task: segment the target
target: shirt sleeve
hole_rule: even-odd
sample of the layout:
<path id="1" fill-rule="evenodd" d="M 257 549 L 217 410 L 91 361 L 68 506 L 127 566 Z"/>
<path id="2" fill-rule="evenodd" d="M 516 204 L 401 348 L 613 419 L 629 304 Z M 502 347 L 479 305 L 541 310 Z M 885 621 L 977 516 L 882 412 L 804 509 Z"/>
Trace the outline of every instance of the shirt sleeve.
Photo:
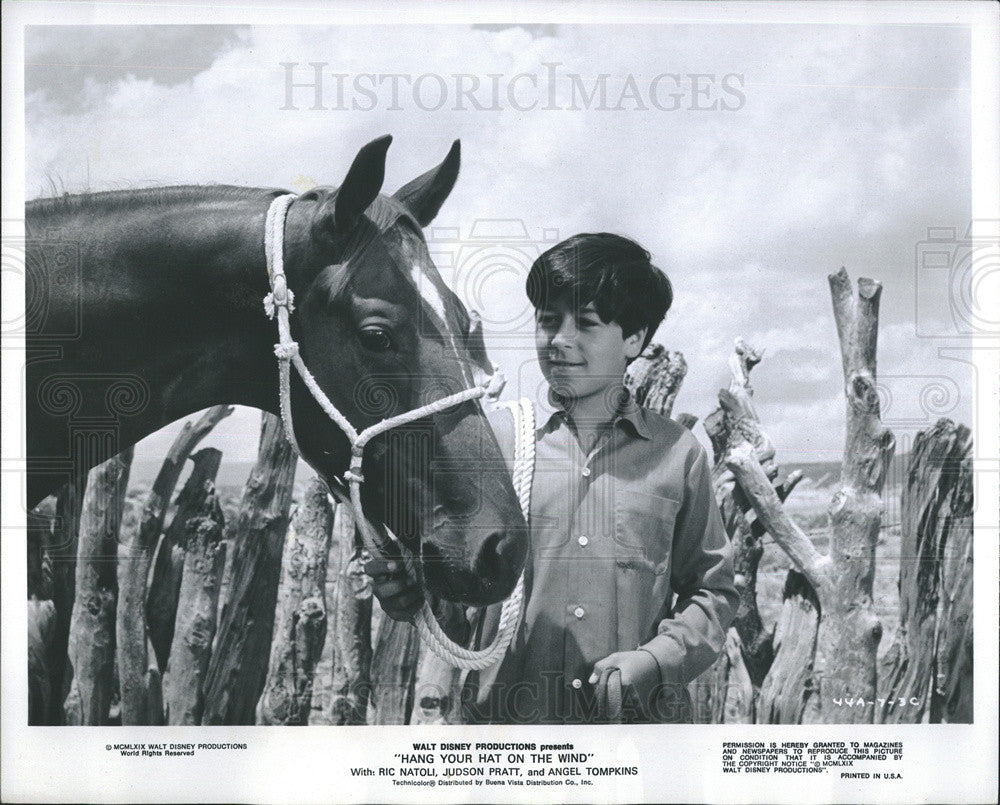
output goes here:
<path id="1" fill-rule="evenodd" d="M 672 615 L 659 623 L 656 636 L 642 647 L 657 659 L 663 683 L 687 683 L 711 666 L 724 647 L 726 633 L 735 615 L 738 597 L 735 587 L 732 551 L 716 501 L 706 452 L 699 444 L 697 456 L 687 475 L 682 506 L 678 513 L 673 536 L 671 586 L 677 598 Z"/>

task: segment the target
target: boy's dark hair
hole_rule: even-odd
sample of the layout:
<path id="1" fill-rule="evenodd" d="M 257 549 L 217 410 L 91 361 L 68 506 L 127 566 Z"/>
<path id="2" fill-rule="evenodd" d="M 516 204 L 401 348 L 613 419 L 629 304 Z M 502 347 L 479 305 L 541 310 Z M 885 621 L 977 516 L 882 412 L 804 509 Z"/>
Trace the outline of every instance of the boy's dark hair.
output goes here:
<path id="1" fill-rule="evenodd" d="M 647 331 L 643 348 L 649 343 L 671 305 L 673 293 L 670 281 L 663 272 L 651 263 L 649 252 L 637 243 L 625 237 L 607 233 L 581 233 L 550 248 L 535 260 L 529 272 L 526 283 L 527 296 L 536 310 L 548 308 L 567 299 L 575 306 L 583 307 L 592 302 L 603 323 L 619 323 L 626 338 L 645 327 Z"/>

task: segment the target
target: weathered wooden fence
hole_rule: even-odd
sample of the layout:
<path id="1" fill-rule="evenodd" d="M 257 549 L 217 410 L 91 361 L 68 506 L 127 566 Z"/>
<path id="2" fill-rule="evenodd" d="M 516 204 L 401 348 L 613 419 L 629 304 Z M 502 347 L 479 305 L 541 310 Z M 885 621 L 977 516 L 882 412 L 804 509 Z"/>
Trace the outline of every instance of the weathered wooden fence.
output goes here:
<path id="1" fill-rule="evenodd" d="M 696 687 L 702 701 L 708 700 L 711 720 L 723 718 L 734 687 L 727 682 L 736 667 L 739 720 L 762 723 L 816 721 L 831 723 L 872 722 L 877 691 L 877 647 L 883 628 L 875 614 L 873 602 L 875 555 L 883 508 L 880 496 L 894 445 L 893 435 L 881 425 L 875 382 L 878 306 L 882 287 L 872 280 L 860 279 L 856 296 L 843 268 L 829 278 L 842 359 L 847 410 L 846 440 L 840 486 L 828 508 L 832 529 L 829 553 L 823 553 L 786 513 L 781 502 L 795 484 L 794 477 L 775 487 L 774 448 L 764 433 L 749 396 L 748 373 L 760 356 L 738 344 L 730 393 L 720 393 L 720 412 L 713 416 L 709 430 L 716 448 L 717 466 L 732 473 L 734 484 L 728 489 L 722 472 L 716 477 L 736 551 L 741 603 L 735 626 L 740 653 L 727 651 L 706 681 Z M 760 553 L 759 537 L 766 531 L 794 564 L 785 586 L 783 609 L 773 632 L 765 632 L 756 611 L 756 565 Z M 746 665 L 746 675 L 738 673 L 740 660 Z"/>
<path id="2" fill-rule="evenodd" d="M 876 653 L 883 629 L 873 603 L 875 557 L 884 506 L 881 496 L 895 440 L 880 423 L 875 379 L 879 284 L 862 278 L 855 297 L 844 269 L 829 279 L 843 362 L 847 413 L 846 441 L 840 486 L 828 508 L 832 531 L 829 553 L 822 553 L 785 512 L 782 503 L 799 479 L 794 474 L 776 484 L 775 449 L 764 432 L 750 398 L 749 371 L 761 356 L 740 341 L 731 362 L 734 378 L 729 391 L 720 392 L 720 407 L 705 423 L 715 447 L 717 495 L 734 548 L 741 602 L 727 648 L 714 667 L 693 685 L 700 721 L 773 723 L 971 720 L 971 626 L 972 530 L 971 444 L 968 429 L 943 420 L 916 440 L 903 493 L 900 569 L 900 626 L 879 670 Z M 757 608 L 756 573 L 765 532 L 784 550 L 792 564 L 783 592 L 783 608 L 773 629 L 765 629 Z"/>
<path id="3" fill-rule="evenodd" d="M 413 626 L 384 617 L 374 602 L 351 512 L 331 499 L 322 481 L 311 479 L 292 512 L 295 460 L 276 417 L 263 415 L 258 457 L 234 520 L 226 525 L 214 485 L 222 455 L 210 447 L 194 453 L 195 446 L 232 409 L 221 405 L 184 427 L 165 460 L 133 528 L 118 544 L 131 456 L 130 450 L 91 471 L 88 483 L 62 489 L 50 517 L 32 515 L 29 532 L 29 717 L 32 724 L 377 724 L 458 723 L 461 675 L 421 647 Z M 750 374 L 763 355 L 740 339 L 730 359 L 731 383 L 704 424 L 714 448 L 716 494 L 734 552 L 740 603 L 722 657 L 691 686 L 697 721 L 716 723 L 972 721 L 972 444 L 968 428 L 943 419 L 915 440 L 902 497 L 898 627 L 880 663 L 876 661 L 882 626 L 874 612 L 872 583 L 892 436 L 881 424 L 875 386 L 875 354 L 880 286 L 863 278 L 855 291 L 843 270 L 830 277 L 847 400 L 847 432 L 841 481 L 829 509 L 832 537 L 825 553 L 788 515 L 783 506 L 802 474 L 780 475 L 775 449 L 754 406 Z M 687 368 L 681 354 L 653 344 L 629 369 L 624 381 L 641 404 L 669 416 Z M 766 537 L 782 548 L 791 562 L 777 619 L 769 625 L 760 610 L 758 574 Z M 173 492 L 189 458 L 193 469 L 172 505 Z M 885 705 L 835 706 L 835 701 L 858 697 Z M 454 604 L 434 603 L 443 620 L 454 614 Z M 697 418 L 681 413 L 674 418 L 692 428 Z"/>

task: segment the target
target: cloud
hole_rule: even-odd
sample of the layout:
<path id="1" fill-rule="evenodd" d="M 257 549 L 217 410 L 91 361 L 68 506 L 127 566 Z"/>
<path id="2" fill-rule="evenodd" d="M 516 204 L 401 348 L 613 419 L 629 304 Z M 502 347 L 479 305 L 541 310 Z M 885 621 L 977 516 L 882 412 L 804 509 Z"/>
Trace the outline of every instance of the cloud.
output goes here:
<path id="1" fill-rule="evenodd" d="M 169 86 L 189 82 L 201 72 L 210 68 L 219 54 L 240 43 L 247 29 L 243 26 L 197 25 L 161 25 L 157 26 L 32 26 L 27 29 L 25 40 L 25 95 L 39 93 L 65 113 L 79 112 L 92 107 L 108 86 L 131 77 Z"/>
<path id="2" fill-rule="evenodd" d="M 833 452 L 842 449 L 841 368 L 826 276 L 844 264 L 852 277 L 874 276 L 883 282 L 880 370 L 891 376 L 923 371 L 970 382 L 957 363 L 938 356 L 939 342 L 916 338 L 916 290 L 932 281 L 916 266 L 917 245 L 931 226 L 964 226 L 970 216 L 969 33 L 948 27 L 792 25 L 478 26 L 34 29 L 28 33 L 27 187 L 41 194 L 54 176 L 69 191 L 131 187 L 152 183 L 229 183 L 280 187 L 339 183 L 358 148 L 377 135 L 393 132 L 384 186 L 391 191 L 440 161 L 452 139 L 463 140 L 463 174 L 433 227 L 459 234 L 461 254 L 441 273 L 469 303 L 483 308 L 492 358 L 525 389 L 537 386 L 530 320 L 521 291 L 530 260 L 552 240 L 583 231 L 612 231 L 637 238 L 673 279 L 677 301 L 656 338 L 686 354 L 690 370 L 676 408 L 705 417 L 728 378 L 727 358 L 737 335 L 767 352 L 753 379 L 765 425 L 787 445 Z M 723 75 L 740 75 L 745 102 L 734 111 L 697 111 L 691 74 L 712 75 L 716 102 Z M 650 83 L 662 74 L 678 74 L 684 88 L 679 110 L 667 112 L 649 106 Z M 293 81 L 306 84 L 313 78 L 309 62 L 322 62 L 324 110 L 312 110 L 313 89 L 293 88 L 294 110 L 286 109 L 286 63 L 294 63 Z M 459 75 L 477 77 L 479 102 L 491 106 L 495 79 L 501 109 L 492 112 L 458 100 Z M 473 234 L 495 219 L 514 220 L 519 234 L 481 240 Z M 630 80 L 639 88 L 647 110 L 612 108 Z M 948 317 L 947 293 L 928 290 L 925 316 Z M 606 75 L 607 108 L 580 102 L 581 90 L 597 88 Z M 366 101 L 354 81 L 374 89 L 378 101 L 371 111 L 350 108 Z M 421 109 L 442 85 L 448 98 L 436 112 Z M 522 112 L 509 102 L 513 77 L 522 73 L 512 97 L 536 107 Z M 551 71 L 558 108 L 547 109 Z M 344 108 L 338 109 L 337 75 L 343 75 Z M 53 66 L 66 52 L 75 54 L 72 67 Z"/>
<path id="3" fill-rule="evenodd" d="M 504 23 L 488 24 L 484 23 L 471 25 L 472 29 L 496 32 L 505 31 L 512 29 L 520 29 L 530 34 L 532 38 L 556 36 L 558 28 L 555 24 L 518 24 Z"/>

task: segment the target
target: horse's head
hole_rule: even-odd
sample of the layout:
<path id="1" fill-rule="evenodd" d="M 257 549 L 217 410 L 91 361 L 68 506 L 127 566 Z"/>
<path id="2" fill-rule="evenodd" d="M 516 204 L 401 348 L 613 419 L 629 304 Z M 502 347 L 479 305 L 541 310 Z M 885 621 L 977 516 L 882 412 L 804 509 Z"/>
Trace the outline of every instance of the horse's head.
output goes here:
<path id="1" fill-rule="evenodd" d="M 457 140 L 443 163 L 390 196 L 380 195 L 389 136 L 362 147 L 340 188 L 317 188 L 298 197 L 287 211 L 284 264 L 297 301 L 291 324 L 302 358 L 328 397 L 358 430 L 472 386 L 474 369 L 482 369 L 483 356 L 470 337 L 470 318 L 459 299 L 445 286 L 429 255 L 421 229 L 433 219 L 454 185 L 460 164 Z M 385 523 L 409 548 L 420 553 L 425 583 L 431 591 L 447 599 L 475 605 L 494 603 L 511 593 L 527 551 L 527 530 L 500 450 L 478 402 L 471 401 L 376 437 L 364 451 L 362 503 L 369 520 Z M 304 458 L 329 481 L 342 475 L 348 463 L 348 441 L 296 378 L 292 390 L 293 423 Z"/>

